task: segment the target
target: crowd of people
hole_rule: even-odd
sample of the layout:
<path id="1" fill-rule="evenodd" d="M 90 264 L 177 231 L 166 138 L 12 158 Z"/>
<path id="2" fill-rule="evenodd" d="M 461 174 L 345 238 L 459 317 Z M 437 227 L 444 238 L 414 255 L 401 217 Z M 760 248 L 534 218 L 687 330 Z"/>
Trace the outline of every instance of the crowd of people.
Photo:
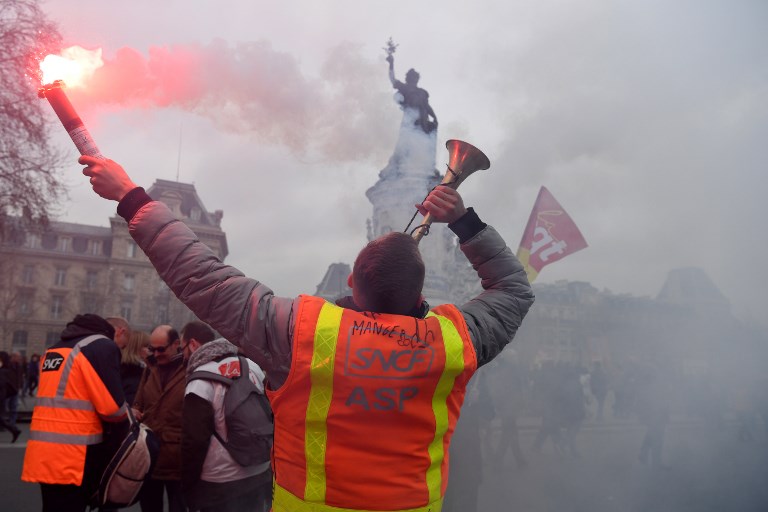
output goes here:
<path id="1" fill-rule="evenodd" d="M 40 361 L 40 354 L 32 354 L 28 361 L 26 356 L 18 351 L 10 353 L 3 351 L 0 354 L 0 428 L 7 430 L 12 434 L 12 442 L 15 443 L 20 436 L 21 432 L 17 425 L 19 403 L 24 404 L 26 397 L 34 397 L 39 383 Z"/>
<path id="2" fill-rule="evenodd" d="M 170 325 L 157 326 L 148 336 L 133 331 L 125 319 L 78 314 L 43 356 L 21 480 L 40 484 L 44 511 L 83 511 L 88 507 L 106 462 L 134 418 L 152 429 L 160 443 L 156 461 L 138 499 L 143 511 L 179 511 L 354 510 L 426 511 L 459 506 L 462 498 L 447 497 L 450 443 L 471 377 L 477 369 L 492 362 L 513 338 L 534 299 L 524 268 L 498 233 L 467 207 L 453 187 L 437 186 L 417 208 L 421 214 L 448 224 L 483 287 L 477 298 L 461 305 L 446 304 L 431 308 L 421 295 L 426 270 L 415 239 L 404 233 L 388 233 L 372 241 L 360 251 L 348 281 L 353 294 L 334 303 L 306 295 L 290 298 L 276 297 L 268 287 L 220 261 L 163 203 L 151 199 L 115 162 L 83 156 L 84 173 L 100 196 L 119 201 L 118 212 L 128 223 L 130 233 L 172 291 L 200 319 L 178 330 Z M 238 432 L 229 404 L 236 391 L 269 398 L 263 414 L 272 428 L 265 459 L 243 458 L 239 434 L 254 435 L 252 421 Z M 469 386 L 469 419 L 473 418 L 474 387 Z M 243 383 L 251 383 L 256 392 L 243 391 Z M 247 453 L 264 453 L 262 444 Z"/>
<path id="3" fill-rule="evenodd" d="M 167 502 L 169 511 L 269 511 L 271 503 L 271 472 L 268 460 L 243 468 L 229 455 L 217 434 L 226 439 L 222 386 L 214 383 L 188 382 L 188 374 L 202 365 L 200 356 L 205 354 L 213 372 L 221 370 L 229 379 L 240 376 L 237 347 L 216 336 L 210 327 L 200 321 L 190 322 L 179 332 L 170 325 L 160 325 L 150 333 L 132 329 L 125 319 L 117 317 L 102 318 L 92 313 L 75 316 L 62 333 L 62 339 L 45 351 L 42 386 L 37 393 L 22 479 L 41 484 L 44 510 L 84 510 L 93 500 L 105 463 L 127 430 L 129 407 L 134 417 L 151 428 L 160 441 L 160 451 L 151 473 L 143 485 L 139 500 L 141 511 L 163 511 Z M 68 399 L 79 409 L 95 409 L 90 430 L 74 433 L 67 422 L 85 419 L 65 410 L 58 412 L 53 409 Z M 250 365 L 247 375 L 263 393 L 265 375 L 255 362 L 246 359 Z M 71 359 L 69 375 L 49 377 L 46 372 L 64 367 L 63 360 Z M 77 435 L 86 432 L 98 436 L 99 444 L 82 443 Z M 11 372 L 12 364 L 6 353 L 0 353 L 4 368 Z M 35 373 L 27 372 L 39 379 L 41 366 L 38 355 Z M 33 381 L 28 388 L 34 393 L 37 382 Z M 87 400 L 90 407 L 77 406 Z M 19 430 L 13 428 L 14 441 Z"/>
<path id="4" fill-rule="evenodd" d="M 477 427 L 483 434 L 483 452 L 488 454 L 487 467 L 500 469 L 508 451 L 512 452 L 516 466 L 524 470 L 529 455 L 539 455 L 546 451 L 562 458 L 581 458 L 577 437 L 585 421 L 600 423 L 605 421 L 638 423 L 646 428 L 638 454 L 638 461 L 655 467 L 662 466 L 662 451 L 665 429 L 670 422 L 673 411 L 683 417 L 702 421 L 713 429 L 723 429 L 726 417 L 736 423 L 739 440 L 750 441 L 758 437 L 761 417 L 768 435 L 768 400 L 763 392 L 765 381 L 743 375 L 726 382 L 720 381 L 710 374 L 683 376 L 659 365 L 631 361 L 606 367 L 602 362 L 596 362 L 590 367 L 573 363 L 548 361 L 527 365 L 512 357 L 498 360 L 484 368 L 476 377 L 479 392 L 474 406 L 484 419 Z M 527 450 L 521 447 L 518 431 L 522 417 L 526 420 L 526 428 L 535 430 L 532 446 Z"/>

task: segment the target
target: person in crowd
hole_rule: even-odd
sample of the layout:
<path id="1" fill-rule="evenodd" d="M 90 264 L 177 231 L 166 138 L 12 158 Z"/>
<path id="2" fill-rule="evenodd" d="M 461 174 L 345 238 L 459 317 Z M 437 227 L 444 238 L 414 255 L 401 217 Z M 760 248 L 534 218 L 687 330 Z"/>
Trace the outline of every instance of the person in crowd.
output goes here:
<path id="1" fill-rule="evenodd" d="M 600 361 L 595 361 L 593 367 L 593 369 L 589 376 L 589 380 L 590 392 L 595 398 L 597 405 L 596 420 L 601 422 L 604 418 L 604 406 L 608 391 L 608 377 Z"/>
<path id="2" fill-rule="evenodd" d="M 143 331 L 131 330 L 125 345 L 121 350 L 121 367 L 120 372 L 127 403 L 132 406 L 140 383 L 144 372 L 147 368 L 144 355 L 149 345 L 149 335 Z"/>
<path id="3" fill-rule="evenodd" d="M 581 458 L 576 442 L 576 438 L 586 416 L 586 397 L 581 379 L 582 371 L 577 365 L 565 364 L 560 367 L 559 382 L 556 401 L 560 428 L 562 429 L 561 442 L 562 452 L 576 459 Z"/>
<path id="4" fill-rule="evenodd" d="M 39 383 L 40 367 L 40 354 L 34 353 L 30 358 L 27 368 L 25 386 L 25 394 L 29 396 L 35 396 L 36 391 Z"/>
<path id="5" fill-rule="evenodd" d="M 538 411 L 541 417 L 541 425 L 535 438 L 533 448 L 536 453 L 541 453 L 543 446 L 547 439 L 551 439 L 552 445 L 556 453 L 562 454 L 561 423 L 561 414 L 558 408 L 558 398 L 559 372 L 553 361 L 548 360 L 543 362 L 535 377 L 534 384 L 534 394 Z"/>
<path id="6" fill-rule="evenodd" d="M 108 317 L 106 320 L 115 328 L 115 334 L 114 341 L 121 350 L 125 348 L 132 330 L 127 320 L 121 317 Z"/>
<path id="7" fill-rule="evenodd" d="M 525 406 L 527 387 L 527 383 L 522 365 L 508 357 L 500 357 L 483 370 L 491 383 L 487 386 L 491 398 L 494 416 L 499 422 L 500 433 L 498 445 L 490 447 L 489 454 L 491 465 L 497 472 L 505 468 L 505 458 L 510 447 L 517 467 L 521 469 L 527 467 L 527 460 L 520 445 L 517 419 L 522 413 Z"/>
<path id="8" fill-rule="evenodd" d="M 139 385 L 132 408 L 135 417 L 154 431 L 160 441 L 160 450 L 150 477 L 146 480 L 142 488 L 140 502 L 142 512 L 162 512 L 164 496 L 166 493 L 170 512 L 180 512 L 186 510 L 181 489 L 181 453 L 182 413 L 185 383 L 185 368 L 180 339 L 177 331 L 169 325 L 162 325 L 155 328 L 150 336 L 150 350 L 157 362 L 144 375 Z"/>
<path id="9" fill-rule="evenodd" d="M 44 353 L 38 392 L 32 417 L 21 480 L 40 483 L 42 496 L 42 511 L 47 512 L 85 511 L 96 489 L 100 478 L 111 456 L 127 432 L 129 423 L 126 404 L 119 375 L 120 353 L 113 340 L 114 328 L 102 317 L 92 314 L 76 315 L 61 333 L 61 339 Z"/>
<path id="10" fill-rule="evenodd" d="M 22 431 L 14 424 L 9 423 L 5 419 L 5 408 L 6 398 L 17 391 L 12 384 L 14 376 L 10 366 L 10 355 L 3 350 L 0 354 L 0 427 L 9 431 L 12 435 L 12 443 L 15 443 Z"/>
<path id="11" fill-rule="evenodd" d="M 222 383 L 196 378 L 187 383 L 184 401 L 182 448 L 182 486 L 186 502 L 190 509 L 202 512 L 268 512 L 271 506 L 272 476 L 269 459 L 250 466 L 242 467 L 232 456 L 219 439 L 227 440 L 224 401 L 228 388 Z M 236 378 L 242 375 L 237 347 L 222 338 L 216 338 L 214 331 L 203 322 L 196 321 L 188 324 L 182 330 L 182 342 L 187 363 L 187 378 L 197 371 L 216 373 L 231 378 Z M 255 362 L 248 360 L 248 375 L 260 392 L 264 393 L 264 373 Z"/>
<path id="12" fill-rule="evenodd" d="M 7 420 L 10 425 L 16 426 L 18 415 L 18 406 L 25 380 L 25 364 L 21 353 L 17 352 L 10 353 L 9 376 L 13 393 L 8 394 L 5 400 L 5 405 L 8 416 Z"/>
<path id="13" fill-rule="evenodd" d="M 639 368 L 638 362 L 632 358 L 617 368 L 618 372 L 614 376 L 615 382 L 612 387 L 614 394 L 614 401 L 612 409 L 612 417 L 620 419 L 626 419 L 630 417 L 637 407 L 636 403 L 641 372 Z"/>
<path id="14" fill-rule="evenodd" d="M 665 432 L 670 419 L 669 396 L 669 390 L 659 369 L 651 365 L 639 371 L 637 380 L 638 388 L 636 404 L 638 419 L 647 428 L 639 451 L 638 460 L 643 464 L 647 464 L 654 468 L 663 467 L 662 455 Z"/>
<path id="15" fill-rule="evenodd" d="M 462 409 L 462 415 L 457 423 L 455 433 L 451 442 L 450 455 L 452 463 L 450 479 L 442 512 L 466 512 L 479 510 L 480 487 L 483 481 L 483 431 L 493 418 L 495 409 L 488 398 L 488 390 L 485 370 L 490 369 L 486 367 L 475 375 L 468 385 L 466 399 Z"/>
<path id="16" fill-rule="evenodd" d="M 202 320 L 238 346 L 266 372 L 275 425 L 273 460 L 275 477 L 273 501 L 274 512 L 290 510 L 370 509 L 374 503 L 378 510 L 441 509 L 449 471 L 447 453 L 469 379 L 478 367 L 490 362 L 511 341 L 535 298 L 522 266 L 496 230 L 482 222 L 474 210 L 465 208 L 458 191 L 438 185 L 418 208 L 422 215 L 431 214 L 434 221 L 446 223 L 458 235 L 460 247 L 477 272 L 483 289 L 476 298 L 460 306 L 445 304 L 430 310 L 422 295 L 425 270 L 416 239 L 402 233 L 389 233 L 370 242 L 359 252 L 348 280 L 353 295 L 334 304 L 306 294 L 295 298 L 276 297 L 266 285 L 223 263 L 165 204 L 151 199 L 116 162 L 84 156 L 79 159 L 97 194 L 119 202 L 118 211 L 128 223 L 130 233 L 174 293 Z"/>

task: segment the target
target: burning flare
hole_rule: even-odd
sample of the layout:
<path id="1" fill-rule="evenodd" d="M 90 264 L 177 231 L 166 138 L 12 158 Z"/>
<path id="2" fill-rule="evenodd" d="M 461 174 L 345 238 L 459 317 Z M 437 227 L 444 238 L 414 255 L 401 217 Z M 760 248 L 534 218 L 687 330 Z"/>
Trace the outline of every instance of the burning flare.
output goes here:
<path id="1" fill-rule="evenodd" d="M 61 51 L 59 55 L 48 54 L 40 63 L 40 68 L 42 72 L 42 85 L 52 84 L 55 80 L 63 80 L 69 88 L 83 85 L 93 74 L 96 70 L 104 65 L 101 48 L 91 51 L 78 46 L 72 46 Z"/>
<path id="2" fill-rule="evenodd" d="M 42 72 L 42 86 L 38 91 L 38 97 L 47 99 L 56 114 L 80 153 L 104 159 L 90 134 L 69 100 L 64 91 L 65 84 L 69 87 L 81 86 L 90 79 L 96 69 L 104 65 L 101 55 L 101 49 L 90 51 L 78 46 L 73 46 L 62 51 L 60 55 L 47 55 L 39 65 Z"/>

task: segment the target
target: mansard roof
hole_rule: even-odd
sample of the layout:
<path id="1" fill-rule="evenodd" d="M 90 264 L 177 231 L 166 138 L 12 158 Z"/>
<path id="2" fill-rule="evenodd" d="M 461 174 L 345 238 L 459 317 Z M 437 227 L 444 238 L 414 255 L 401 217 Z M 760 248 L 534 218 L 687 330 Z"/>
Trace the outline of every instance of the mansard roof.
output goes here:
<path id="1" fill-rule="evenodd" d="M 686 267 L 672 270 L 668 273 L 667 278 L 657 298 L 662 301 L 686 305 L 717 305 L 729 307 L 729 301 L 721 291 L 710 278 L 703 269 L 696 267 Z"/>
<path id="2" fill-rule="evenodd" d="M 59 234 L 74 235 L 79 235 L 93 237 L 111 237 L 112 233 L 111 229 L 108 227 L 96 226 L 90 225 L 56 221 L 52 221 L 47 232 L 54 232 Z"/>
<path id="3" fill-rule="evenodd" d="M 161 179 L 157 179 L 153 185 L 146 191 L 154 200 L 162 200 L 168 204 L 168 197 L 175 197 L 180 201 L 179 208 L 179 213 L 191 222 L 197 224 L 214 227 L 219 227 L 224 213 L 220 210 L 211 213 L 206 209 L 193 184 L 179 182 Z M 199 213 L 199 217 L 193 213 L 196 208 Z"/>

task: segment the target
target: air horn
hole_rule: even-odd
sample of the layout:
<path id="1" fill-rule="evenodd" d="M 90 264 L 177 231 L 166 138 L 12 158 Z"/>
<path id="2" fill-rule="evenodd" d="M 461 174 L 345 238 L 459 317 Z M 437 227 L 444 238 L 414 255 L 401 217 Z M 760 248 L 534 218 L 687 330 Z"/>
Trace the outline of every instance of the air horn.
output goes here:
<path id="1" fill-rule="evenodd" d="M 455 189 L 471 174 L 479 170 L 484 170 L 490 168 L 490 161 L 482 151 L 470 144 L 461 140 L 451 139 L 446 142 L 446 147 L 449 152 L 449 161 L 444 178 L 440 184 Z M 422 238 L 428 234 L 430 225 L 433 221 L 432 215 L 429 212 L 424 218 L 421 224 L 411 231 L 411 235 L 418 243 Z M 405 230 L 406 233 L 418 211 L 412 218 Z"/>

